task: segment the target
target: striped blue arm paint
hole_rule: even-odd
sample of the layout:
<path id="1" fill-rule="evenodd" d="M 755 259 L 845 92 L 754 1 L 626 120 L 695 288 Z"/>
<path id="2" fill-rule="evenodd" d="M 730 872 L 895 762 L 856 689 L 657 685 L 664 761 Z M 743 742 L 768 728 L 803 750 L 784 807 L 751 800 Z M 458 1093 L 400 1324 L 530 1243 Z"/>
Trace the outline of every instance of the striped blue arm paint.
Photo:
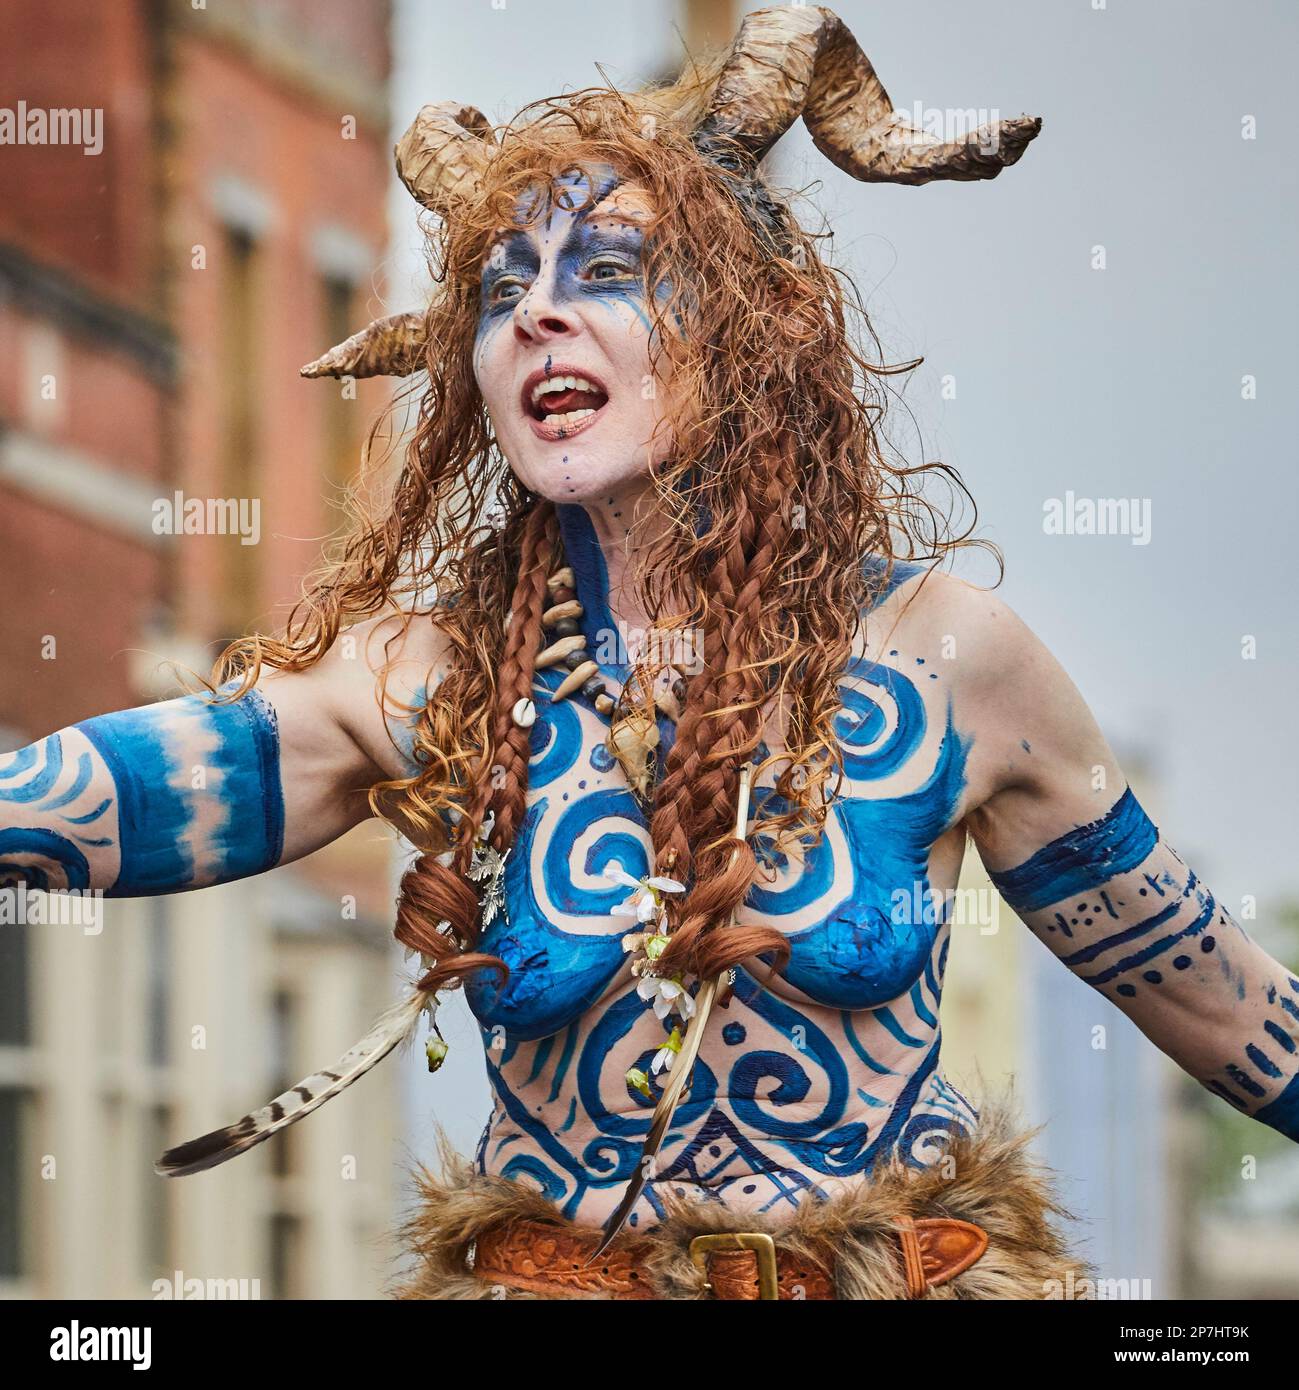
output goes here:
<path id="1" fill-rule="evenodd" d="M 1158 842 L 1158 831 L 1128 788 L 1104 817 L 1071 831 L 1050 843 L 1014 869 L 989 874 L 994 885 L 1015 911 L 1021 913 L 1040 911 L 1060 901 L 1090 892 L 1118 875 L 1134 869 L 1146 859 Z"/>
<path id="2" fill-rule="evenodd" d="M 279 761 L 279 740 L 274 708 L 255 689 L 234 703 L 214 703 L 206 693 L 97 717 L 74 726 L 91 742 L 108 768 L 118 794 L 121 859 L 119 876 L 109 891 L 111 896 L 147 896 L 227 881 L 262 872 L 278 863 L 283 851 L 284 810 Z"/>

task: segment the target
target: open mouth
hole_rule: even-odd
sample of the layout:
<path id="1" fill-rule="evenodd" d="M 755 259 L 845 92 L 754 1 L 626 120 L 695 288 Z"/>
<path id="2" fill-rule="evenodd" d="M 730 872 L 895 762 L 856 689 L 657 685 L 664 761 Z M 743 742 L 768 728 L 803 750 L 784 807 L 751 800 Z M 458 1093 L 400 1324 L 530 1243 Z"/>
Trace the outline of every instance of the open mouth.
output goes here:
<path id="1" fill-rule="evenodd" d="M 525 410 L 539 432 L 549 437 L 565 437 L 592 423 L 598 414 L 608 403 L 608 394 L 600 383 L 587 375 L 555 371 L 547 376 L 540 376 L 525 388 L 524 399 Z"/>

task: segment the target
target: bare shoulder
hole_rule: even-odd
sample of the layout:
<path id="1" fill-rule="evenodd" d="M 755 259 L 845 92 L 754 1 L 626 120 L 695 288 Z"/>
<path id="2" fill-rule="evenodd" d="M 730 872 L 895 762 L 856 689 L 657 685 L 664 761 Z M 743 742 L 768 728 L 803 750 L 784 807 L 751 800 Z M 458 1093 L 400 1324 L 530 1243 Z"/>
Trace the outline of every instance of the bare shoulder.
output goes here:
<path id="1" fill-rule="evenodd" d="M 905 575 L 873 612 L 872 620 L 908 637 L 916 647 L 938 644 L 951 666 L 952 678 L 969 694 L 1002 686 L 1044 668 L 1051 656 L 1021 616 L 997 593 L 938 569 L 912 566 L 913 573 Z"/>
<path id="2" fill-rule="evenodd" d="M 939 642 L 950 659 L 951 692 L 960 727 L 972 737 L 971 776 L 984 791 L 973 803 L 1006 789 L 1056 795 L 1061 786 L 1101 775 L 1108 785 L 1121 785 L 1121 770 L 1081 691 L 1043 639 L 1008 602 L 995 593 L 948 574 L 932 572 L 923 585 L 912 585 L 907 617 L 913 632 L 929 643 Z"/>
<path id="3" fill-rule="evenodd" d="M 375 779 L 410 775 L 413 725 L 430 696 L 448 673 L 448 641 L 426 611 L 395 611 L 372 617 L 341 632 L 319 662 L 305 671 L 285 676 L 273 673 L 268 677 L 272 692 L 277 679 L 311 686 L 315 707 L 352 742 L 368 764 Z"/>

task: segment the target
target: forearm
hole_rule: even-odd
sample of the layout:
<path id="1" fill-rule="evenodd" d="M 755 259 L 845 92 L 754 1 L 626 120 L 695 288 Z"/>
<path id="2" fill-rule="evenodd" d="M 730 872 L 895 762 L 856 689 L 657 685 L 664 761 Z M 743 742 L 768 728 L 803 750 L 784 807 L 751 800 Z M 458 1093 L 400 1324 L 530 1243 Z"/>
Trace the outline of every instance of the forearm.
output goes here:
<path id="1" fill-rule="evenodd" d="M 264 871 L 280 861 L 284 846 L 284 800 L 281 787 L 279 741 L 274 708 L 255 690 L 238 701 L 221 704 L 202 694 L 89 719 L 0 759 L 0 880 L 40 889 L 100 889 L 113 896 L 150 895 L 200 887 Z"/>
<path id="2" fill-rule="evenodd" d="M 1152 1041 L 1215 1094 L 1296 1141 L 1299 1134 L 1299 980 L 1260 948 L 1158 832 L 1128 789 L 1105 816 L 1051 842 L 1015 868 L 991 873 L 995 885 L 1021 918 L 1082 979 L 1123 1009 Z"/>

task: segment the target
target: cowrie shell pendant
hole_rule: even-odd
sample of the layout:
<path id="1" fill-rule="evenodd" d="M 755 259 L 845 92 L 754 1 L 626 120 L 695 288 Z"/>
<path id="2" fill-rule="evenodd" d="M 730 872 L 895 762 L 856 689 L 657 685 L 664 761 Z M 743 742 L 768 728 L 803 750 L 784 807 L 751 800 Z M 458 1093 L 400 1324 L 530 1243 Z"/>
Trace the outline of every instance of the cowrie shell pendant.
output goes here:
<path id="1" fill-rule="evenodd" d="M 533 726 L 537 716 L 536 706 L 531 699 L 526 697 L 516 702 L 512 711 L 513 722 L 518 726 L 525 729 Z"/>

